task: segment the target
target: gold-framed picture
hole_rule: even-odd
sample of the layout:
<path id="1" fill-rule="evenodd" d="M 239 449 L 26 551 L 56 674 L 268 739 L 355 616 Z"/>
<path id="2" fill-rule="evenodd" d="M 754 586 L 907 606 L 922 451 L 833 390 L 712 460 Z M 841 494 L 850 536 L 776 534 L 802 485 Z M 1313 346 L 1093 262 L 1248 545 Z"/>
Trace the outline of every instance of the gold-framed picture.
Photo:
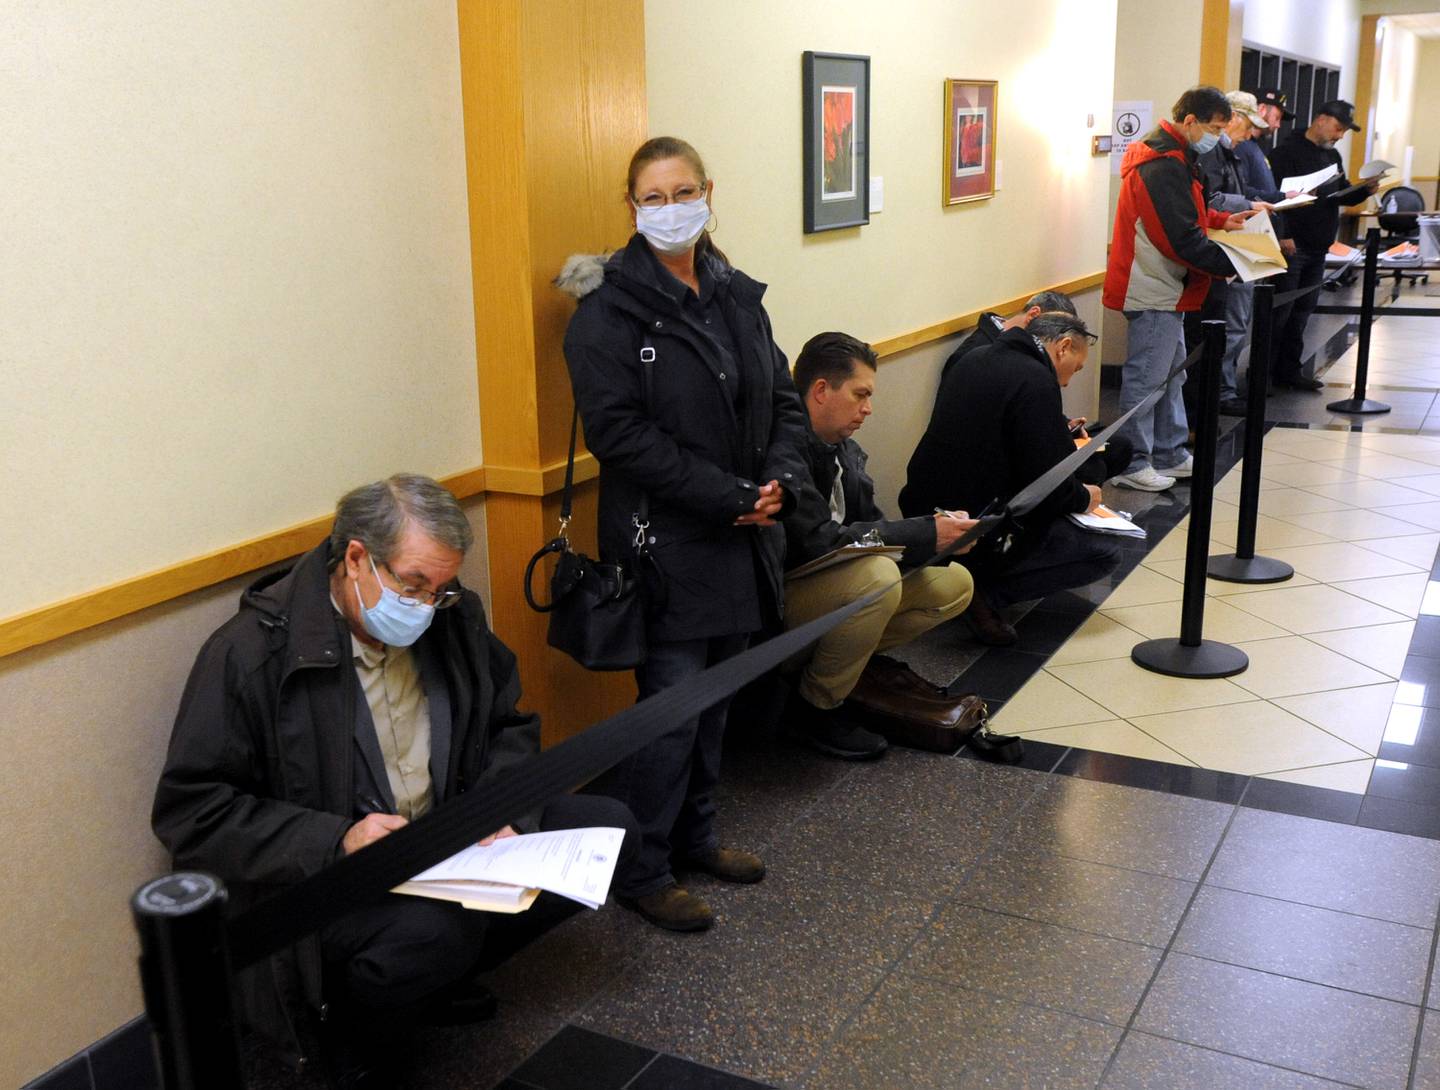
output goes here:
<path id="1" fill-rule="evenodd" d="M 944 139 L 942 193 L 942 205 L 949 206 L 994 197 L 997 127 L 998 81 L 946 79 L 944 91 Z"/>

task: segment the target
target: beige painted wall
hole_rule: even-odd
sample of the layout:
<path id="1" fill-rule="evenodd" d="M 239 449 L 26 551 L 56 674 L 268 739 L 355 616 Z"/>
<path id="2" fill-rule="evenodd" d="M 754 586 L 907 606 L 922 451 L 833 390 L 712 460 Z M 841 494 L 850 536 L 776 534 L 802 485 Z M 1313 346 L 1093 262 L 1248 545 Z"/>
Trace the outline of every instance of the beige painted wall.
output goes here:
<path id="1" fill-rule="evenodd" d="M 450 0 L 212 0 L 116 0 L 109 2 L 10 4 L 0 18 L 0 193 L 4 193 L 4 245 L 0 249 L 0 424 L 0 567 L 24 575 L 0 582 L 0 618 L 323 514 L 348 485 L 404 468 L 443 476 L 481 462 L 455 3 Z"/>
<path id="2" fill-rule="evenodd" d="M 1412 141 L 1415 147 L 1414 160 L 1414 175 L 1433 177 L 1440 173 L 1440 39 L 1423 39 L 1420 43 L 1412 118 Z M 1433 187 L 1427 185 L 1419 187 L 1428 194 Z M 1427 207 L 1437 207 L 1432 201 Z"/>
<path id="3" fill-rule="evenodd" d="M 1117 13 L 1113 96 L 1116 101 L 1148 101 L 1152 103 L 1152 125 L 1170 116 L 1170 108 L 1183 92 L 1199 80 L 1202 5 L 1194 0 L 1119 0 Z M 1122 363 L 1126 357 L 1126 319 L 1116 311 L 1103 312 L 1104 341 L 1100 347 L 1104 363 Z M 1110 175 L 1106 243 L 1110 240 L 1120 191 L 1120 176 Z"/>
<path id="4" fill-rule="evenodd" d="M 901 10 L 867 0 L 834 0 L 819 19 L 813 4 L 734 0 L 705 19 L 703 48 L 696 48 L 696 8 L 685 0 L 647 0 L 646 11 L 648 98 L 651 132 L 680 135 L 698 146 L 716 183 L 717 241 L 739 267 L 771 285 L 766 300 L 780 345 L 792 356 L 815 331 L 840 327 L 871 342 L 904 333 L 1047 285 L 1095 272 L 1105 263 L 1107 160 L 1088 155 L 1090 135 L 1109 130 L 1114 1 L 1019 0 L 1001 7 L 940 0 L 908 0 Z M 871 173 L 884 181 L 884 208 L 864 227 L 807 235 L 802 230 L 801 53 L 806 50 L 868 54 L 872 63 Z M 945 209 L 940 202 L 944 78 L 998 79 L 1000 191 L 993 200 Z"/>
<path id="5" fill-rule="evenodd" d="M 0 799 L 4 799 L 5 837 L 0 838 L 0 920 L 0 977 L 0 1086 L 18 1086 L 137 1015 L 141 1010 L 128 899 L 141 882 L 168 869 L 168 860 L 148 828 L 152 795 L 185 678 L 203 640 L 235 611 L 240 593 L 257 575 L 251 575 L 38 648 L 0 659 Z M 460 574 L 468 586 L 486 586 L 484 502 L 466 503 L 477 541 Z"/>
<path id="6" fill-rule="evenodd" d="M 1400 168 L 1389 176 L 1390 181 L 1399 181 L 1404 165 L 1405 148 L 1413 143 L 1412 135 L 1420 41 L 1415 34 L 1391 21 L 1382 19 L 1380 24 L 1382 33 L 1380 50 L 1377 62 L 1379 73 L 1379 85 L 1373 117 L 1374 121 L 1367 158 L 1384 158 Z"/>
<path id="7" fill-rule="evenodd" d="M 325 513 L 344 488 L 404 468 L 441 475 L 481 463 L 455 5 L 447 0 L 335 0 L 118 3 L 10 4 L 0 16 L 0 192 L 5 193 L 0 275 L 0 471 L 1 616 Z M 0 811 L 8 832 L 0 849 L 0 977 L 0 1086 L 20 1085 L 140 1012 L 127 897 L 166 863 L 148 828 L 149 802 L 183 681 L 199 644 L 234 608 L 245 578 L 0 661 Z M 480 543 L 463 573 L 472 586 L 487 588 L 483 503 L 468 503 Z"/>

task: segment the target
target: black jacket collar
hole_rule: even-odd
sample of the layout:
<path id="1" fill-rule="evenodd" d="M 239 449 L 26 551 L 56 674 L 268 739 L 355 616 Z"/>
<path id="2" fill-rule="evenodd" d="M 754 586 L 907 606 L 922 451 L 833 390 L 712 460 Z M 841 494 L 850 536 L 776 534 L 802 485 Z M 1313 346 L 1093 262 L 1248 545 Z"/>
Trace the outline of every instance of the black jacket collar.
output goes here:
<path id="1" fill-rule="evenodd" d="M 636 232 L 625 247 L 612 255 L 605 267 L 605 282 L 652 309 L 671 314 L 678 313 L 688 288 L 666 272 L 642 236 Z M 699 276 L 712 280 L 715 292 L 722 298 L 728 296 L 741 306 L 753 307 L 759 304 L 767 287 L 708 253 L 699 257 Z"/>

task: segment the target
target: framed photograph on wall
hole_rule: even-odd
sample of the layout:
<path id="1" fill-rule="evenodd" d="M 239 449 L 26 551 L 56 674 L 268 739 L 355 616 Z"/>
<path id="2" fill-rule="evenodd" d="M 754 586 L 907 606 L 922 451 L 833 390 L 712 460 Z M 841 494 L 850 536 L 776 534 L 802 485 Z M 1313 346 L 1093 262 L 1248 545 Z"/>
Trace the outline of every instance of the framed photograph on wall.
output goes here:
<path id="1" fill-rule="evenodd" d="M 947 206 L 994 197 L 995 190 L 995 170 L 998 81 L 946 79 L 944 95 L 944 171 L 942 181 L 942 204 Z"/>
<path id="2" fill-rule="evenodd" d="M 805 51 L 803 57 L 804 232 L 809 233 L 863 225 L 869 222 L 869 119 L 870 57 Z"/>

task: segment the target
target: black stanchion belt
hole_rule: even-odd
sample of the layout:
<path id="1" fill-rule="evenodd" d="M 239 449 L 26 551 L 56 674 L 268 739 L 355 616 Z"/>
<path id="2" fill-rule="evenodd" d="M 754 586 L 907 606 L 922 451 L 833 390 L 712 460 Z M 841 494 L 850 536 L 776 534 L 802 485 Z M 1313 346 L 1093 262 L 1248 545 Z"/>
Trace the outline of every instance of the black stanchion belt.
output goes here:
<path id="1" fill-rule="evenodd" d="M 885 594 L 894 583 L 698 673 L 635 704 L 519 764 L 497 782 L 457 796 L 426 815 L 242 913 L 230 926 L 230 946 L 234 968 L 241 968 L 283 948 L 349 912 L 382 899 L 390 889 L 565 792 L 591 780 L 683 720 L 694 717 L 800 651 Z M 938 564 L 1011 519 L 1028 513 L 1099 449 L 1096 441 L 1076 450 L 1014 496 L 1001 513 L 989 514 L 926 564 Z M 1202 357 L 1198 347 L 1137 403 L 1091 439 L 1098 441 L 1123 425 L 1132 415 L 1154 404 L 1172 380 Z"/>
<path id="2" fill-rule="evenodd" d="M 1336 282 L 1361 263 L 1361 254 L 1358 254 L 1338 270 L 1335 274 L 1309 287 L 1296 289 L 1276 296 L 1273 301 L 1272 309 L 1288 304 L 1306 294 L 1317 291 Z"/>

